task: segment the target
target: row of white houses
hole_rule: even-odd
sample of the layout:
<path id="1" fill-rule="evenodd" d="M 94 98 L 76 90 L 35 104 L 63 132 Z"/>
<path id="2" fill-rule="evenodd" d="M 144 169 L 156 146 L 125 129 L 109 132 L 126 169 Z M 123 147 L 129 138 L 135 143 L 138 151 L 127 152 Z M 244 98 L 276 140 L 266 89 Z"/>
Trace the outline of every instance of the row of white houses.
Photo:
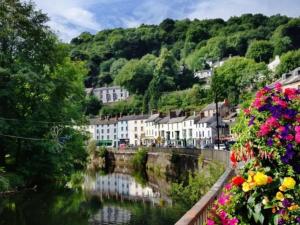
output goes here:
<path id="1" fill-rule="evenodd" d="M 87 129 L 91 134 L 91 138 L 98 141 L 98 144 L 113 147 L 118 147 L 122 144 L 134 146 L 150 145 L 182 147 L 188 146 L 193 147 L 202 147 L 206 145 L 213 144 L 217 138 L 217 119 L 215 115 L 215 109 L 213 109 L 209 104 L 204 111 L 200 114 L 187 115 L 182 112 L 172 112 L 164 116 L 161 114 L 124 116 L 119 118 L 113 118 L 107 119 L 96 118 L 90 119 L 90 123 Z M 221 118 L 227 114 L 223 103 L 220 103 L 219 108 L 221 116 L 219 119 L 219 129 L 221 138 L 225 138 L 229 133 L 228 126 Z"/>

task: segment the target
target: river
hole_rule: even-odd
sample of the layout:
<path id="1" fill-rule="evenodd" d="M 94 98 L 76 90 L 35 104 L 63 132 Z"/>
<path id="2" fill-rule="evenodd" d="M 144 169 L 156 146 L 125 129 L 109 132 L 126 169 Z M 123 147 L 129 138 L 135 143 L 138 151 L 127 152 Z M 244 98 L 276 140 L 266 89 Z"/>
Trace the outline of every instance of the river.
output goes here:
<path id="1" fill-rule="evenodd" d="M 173 225 L 184 213 L 185 209 L 178 205 L 174 205 L 168 195 L 169 182 L 161 178 L 150 179 L 147 181 L 138 177 L 127 174 L 117 173 L 105 174 L 98 173 L 91 175 L 85 175 L 85 177 L 82 190 L 57 190 L 49 188 L 35 192 L 28 192 L 0 198 L 0 225 Z"/>

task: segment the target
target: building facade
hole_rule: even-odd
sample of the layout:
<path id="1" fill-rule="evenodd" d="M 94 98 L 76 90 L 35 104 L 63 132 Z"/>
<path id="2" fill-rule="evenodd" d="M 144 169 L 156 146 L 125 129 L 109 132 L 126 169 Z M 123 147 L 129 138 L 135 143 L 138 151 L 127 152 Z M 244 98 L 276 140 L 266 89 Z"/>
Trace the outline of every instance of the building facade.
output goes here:
<path id="1" fill-rule="evenodd" d="M 86 92 L 92 94 L 105 104 L 105 103 L 109 103 L 116 102 L 118 101 L 127 99 L 129 96 L 129 92 L 125 89 L 119 86 L 113 86 L 109 87 L 103 87 L 91 89 L 86 89 Z"/>
<path id="2" fill-rule="evenodd" d="M 128 121 L 128 130 L 129 144 L 135 146 L 139 146 L 146 145 L 145 137 L 146 127 L 146 120 L 147 120 L 149 116 L 147 115 L 134 115 L 129 118 Z"/>

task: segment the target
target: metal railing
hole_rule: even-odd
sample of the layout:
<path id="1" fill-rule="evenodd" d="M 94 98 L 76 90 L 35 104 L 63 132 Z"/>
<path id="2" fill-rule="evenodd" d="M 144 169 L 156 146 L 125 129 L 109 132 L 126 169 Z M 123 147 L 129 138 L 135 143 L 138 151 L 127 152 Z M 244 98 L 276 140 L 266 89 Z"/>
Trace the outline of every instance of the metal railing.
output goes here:
<path id="1" fill-rule="evenodd" d="M 232 168 L 228 168 L 213 186 L 208 192 L 209 193 L 205 194 L 192 208 L 174 225 L 203 225 L 206 223 L 208 216 L 210 210 L 214 202 L 220 195 L 224 186 L 231 178 L 234 174 L 234 170 Z"/>

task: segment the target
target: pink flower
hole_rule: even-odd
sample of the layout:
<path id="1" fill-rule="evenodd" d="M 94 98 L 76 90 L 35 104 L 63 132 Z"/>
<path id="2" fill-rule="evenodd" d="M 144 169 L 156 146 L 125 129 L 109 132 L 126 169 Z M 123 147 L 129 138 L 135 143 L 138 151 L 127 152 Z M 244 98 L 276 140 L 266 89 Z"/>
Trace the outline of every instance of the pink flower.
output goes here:
<path id="1" fill-rule="evenodd" d="M 262 106 L 262 100 L 258 98 L 256 98 L 252 104 L 252 106 L 258 109 Z"/>
<path id="2" fill-rule="evenodd" d="M 215 225 L 215 222 L 209 218 L 208 217 L 207 224 L 208 225 Z"/>
<path id="3" fill-rule="evenodd" d="M 300 133 L 300 126 L 295 126 L 295 131 L 298 133 Z"/>
<path id="4" fill-rule="evenodd" d="M 229 196 L 224 194 L 225 193 L 222 193 L 218 200 L 219 204 L 223 206 L 229 201 Z"/>
<path id="5" fill-rule="evenodd" d="M 282 85 L 281 83 L 276 83 L 275 86 L 275 90 L 277 91 L 281 91 Z"/>
<path id="6" fill-rule="evenodd" d="M 220 218 L 223 220 L 225 220 L 227 216 L 227 213 L 223 210 L 221 210 L 219 214 Z"/>
<path id="7" fill-rule="evenodd" d="M 267 135 L 270 131 L 270 127 L 266 124 L 262 124 L 260 128 L 260 130 L 258 134 L 259 136 L 263 136 Z"/>
<path id="8" fill-rule="evenodd" d="M 287 141 L 293 141 L 294 140 L 294 136 L 292 134 L 288 134 L 288 136 L 286 138 Z"/>
<path id="9" fill-rule="evenodd" d="M 296 133 L 295 138 L 296 143 L 298 143 L 299 145 L 300 141 L 300 133 Z"/>
<path id="10" fill-rule="evenodd" d="M 266 121 L 265 123 L 271 127 L 276 127 L 280 126 L 280 125 L 277 118 L 273 117 L 269 117 Z"/>
<path id="11" fill-rule="evenodd" d="M 224 188 L 226 188 L 224 189 L 228 191 L 232 189 L 232 184 L 231 183 L 227 183 Z"/>
<path id="12" fill-rule="evenodd" d="M 239 221 L 237 218 L 231 218 L 233 219 L 229 219 L 227 224 L 230 225 L 237 225 Z"/>

